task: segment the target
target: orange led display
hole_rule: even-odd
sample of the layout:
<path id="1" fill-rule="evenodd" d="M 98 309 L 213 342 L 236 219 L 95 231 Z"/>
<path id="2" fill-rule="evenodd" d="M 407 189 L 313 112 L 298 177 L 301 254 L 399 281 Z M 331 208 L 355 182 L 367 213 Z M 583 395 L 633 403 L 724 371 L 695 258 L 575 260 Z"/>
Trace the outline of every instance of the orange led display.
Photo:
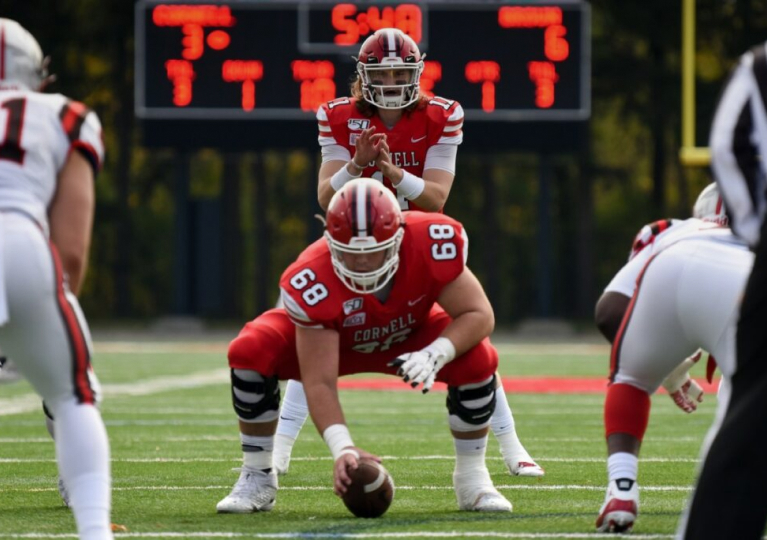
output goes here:
<path id="1" fill-rule="evenodd" d="M 154 7 L 152 11 L 152 17 L 153 23 L 157 26 L 181 26 L 189 24 L 193 24 L 201 26 L 217 26 L 226 27 L 233 26 L 235 22 L 235 18 L 231 14 L 230 6 L 203 5 L 166 5 L 162 4 Z"/>
<path id="2" fill-rule="evenodd" d="M 434 93 L 433 91 L 435 84 L 442 79 L 442 66 L 440 62 L 426 60 L 428 61 L 424 61 L 424 69 L 420 81 L 420 88 L 421 92 L 430 97 L 433 97 Z"/>
<path id="3" fill-rule="evenodd" d="M 556 72 L 555 65 L 551 62 L 530 62 L 528 65 L 529 78 L 535 83 L 536 87 L 535 104 L 541 108 L 549 108 L 555 103 L 555 84 L 559 78 Z"/>
<path id="4" fill-rule="evenodd" d="M 512 6 L 502 6 L 498 12 L 498 23 L 503 28 L 536 28 L 562 24 L 562 10 L 558 7 L 534 7 Z"/>
<path id="5" fill-rule="evenodd" d="M 178 107 L 185 107 L 191 103 L 192 97 L 192 82 L 195 77 L 195 73 L 191 63 L 185 60 L 168 60 L 165 64 L 166 73 L 173 85 L 173 103 Z"/>
<path id="6" fill-rule="evenodd" d="M 417 42 L 421 42 L 422 32 L 422 15 L 420 7 L 414 4 L 402 4 L 395 7 L 389 6 L 381 8 L 371 6 L 360 12 L 357 5 L 349 3 L 342 3 L 334 6 L 331 12 L 331 21 L 333 28 L 339 32 L 334 38 L 334 42 L 338 45 L 350 46 L 358 44 L 368 35 L 382 28 L 398 28 L 410 36 Z"/>
<path id="7" fill-rule="evenodd" d="M 465 76 L 468 81 L 472 83 L 482 83 L 481 89 L 482 95 L 481 107 L 483 111 L 488 112 L 495 110 L 495 83 L 499 82 L 501 70 L 499 63 L 492 61 L 475 61 L 467 63 L 465 70 Z"/>

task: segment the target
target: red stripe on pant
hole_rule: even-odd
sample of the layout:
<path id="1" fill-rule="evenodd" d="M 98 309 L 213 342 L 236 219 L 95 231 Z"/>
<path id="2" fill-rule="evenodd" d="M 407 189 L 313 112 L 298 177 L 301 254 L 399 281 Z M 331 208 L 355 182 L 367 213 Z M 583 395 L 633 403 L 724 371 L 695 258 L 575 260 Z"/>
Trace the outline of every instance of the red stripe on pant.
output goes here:
<path id="1" fill-rule="evenodd" d="M 655 259 L 655 254 L 648 259 L 637 278 L 634 293 L 624 315 L 618 331 L 613 341 L 613 345 L 611 350 L 610 365 L 610 381 L 613 381 L 619 369 L 620 357 L 620 351 L 625 333 L 632 315 L 640 290 L 641 284 L 646 271 L 650 264 Z"/>
<path id="2" fill-rule="evenodd" d="M 95 396 L 88 375 L 90 364 L 89 351 L 84 334 L 76 314 L 73 308 L 67 299 L 64 286 L 64 275 L 59 255 L 55 246 L 51 242 L 50 245 L 55 272 L 57 303 L 64 323 L 74 363 L 73 368 L 73 380 L 76 394 L 80 403 L 95 403 Z"/>

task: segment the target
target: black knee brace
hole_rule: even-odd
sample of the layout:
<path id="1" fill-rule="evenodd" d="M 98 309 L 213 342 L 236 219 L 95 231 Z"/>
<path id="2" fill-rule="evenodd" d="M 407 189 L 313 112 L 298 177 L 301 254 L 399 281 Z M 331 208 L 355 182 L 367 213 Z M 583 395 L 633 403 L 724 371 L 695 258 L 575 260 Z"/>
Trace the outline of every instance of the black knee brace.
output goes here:
<path id="1" fill-rule="evenodd" d="M 494 412 L 496 401 L 496 376 L 494 374 L 488 383 L 477 388 L 461 390 L 459 387 L 448 386 L 448 394 L 446 402 L 449 414 L 457 416 L 466 423 L 474 425 L 486 424 Z M 476 400 L 489 397 L 487 396 L 491 396 L 490 400 L 487 404 L 475 409 L 464 407 L 463 402 Z"/>
<path id="2" fill-rule="evenodd" d="M 232 398 L 234 410 L 238 416 L 244 420 L 251 420 L 255 419 L 268 411 L 275 411 L 279 409 L 280 397 L 280 390 L 277 377 L 264 378 L 264 382 L 245 381 L 237 376 L 234 369 L 231 369 Z M 262 395 L 262 399 L 255 403 L 246 402 L 238 398 L 234 389 L 236 389 L 249 394 Z"/>

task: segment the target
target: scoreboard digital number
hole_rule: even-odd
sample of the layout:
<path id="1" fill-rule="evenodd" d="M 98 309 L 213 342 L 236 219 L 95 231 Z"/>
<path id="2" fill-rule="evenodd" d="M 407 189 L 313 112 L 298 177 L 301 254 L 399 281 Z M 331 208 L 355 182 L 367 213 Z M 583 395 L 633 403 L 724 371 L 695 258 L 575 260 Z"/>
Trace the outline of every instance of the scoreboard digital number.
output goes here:
<path id="1" fill-rule="evenodd" d="M 146 120 L 312 120 L 319 104 L 349 94 L 349 83 L 356 71 L 353 58 L 365 38 L 380 28 L 397 27 L 412 37 L 426 55 L 421 91 L 460 101 L 470 121 L 582 121 L 590 116 L 590 5 L 578 0 L 547 2 L 392 2 L 247 1 L 183 3 L 142 0 L 136 5 L 136 115 Z"/>

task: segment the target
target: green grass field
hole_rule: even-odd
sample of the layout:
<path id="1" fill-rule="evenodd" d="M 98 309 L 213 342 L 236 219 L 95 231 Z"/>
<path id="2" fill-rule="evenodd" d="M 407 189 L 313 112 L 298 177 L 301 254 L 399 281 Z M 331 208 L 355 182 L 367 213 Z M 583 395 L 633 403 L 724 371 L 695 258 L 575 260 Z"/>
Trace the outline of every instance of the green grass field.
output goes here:
<path id="1" fill-rule="evenodd" d="M 113 522 L 128 528 L 117 538 L 552 538 L 606 537 L 594 532 L 594 520 L 603 498 L 606 479 L 602 415 L 603 395 L 529 394 L 509 395 L 521 439 L 547 473 L 541 480 L 509 477 L 491 435 L 487 463 L 497 487 L 514 503 L 514 512 L 503 516 L 458 512 L 451 484 L 453 447 L 446 424 L 443 392 L 424 395 L 417 391 L 343 391 L 341 400 L 357 445 L 382 456 L 396 483 L 396 497 L 386 516 L 373 520 L 355 519 L 331 491 L 331 463 L 327 449 L 309 421 L 296 445 L 290 474 L 282 478 L 275 510 L 255 515 L 216 515 L 215 503 L 227 494 L 236 479 L 241 456 L 235 418 L 230 405 L 224 343 L 198 344 L 97 342 L 94 365 L 104 388 L 103 416 L 110 436 L 113 462 Z M 54 448 L 45 429 L 39 403 L 25 382 L 0 386 L 0 538 L 76 538 L 73 518 L 57 493 Z M 633 538 L 671 538 L 692 483 L 699 447 L 713 416 L 715 397 L 708 394 L 696 414 L 684 415 L 666 395 L 653 396 L 653 411 L 640 462 L 641 507 Z M 609 351 L 605 345 L 563 344 L 499 345 L 503 377 L 542 375 L 606 377 Z"/>

